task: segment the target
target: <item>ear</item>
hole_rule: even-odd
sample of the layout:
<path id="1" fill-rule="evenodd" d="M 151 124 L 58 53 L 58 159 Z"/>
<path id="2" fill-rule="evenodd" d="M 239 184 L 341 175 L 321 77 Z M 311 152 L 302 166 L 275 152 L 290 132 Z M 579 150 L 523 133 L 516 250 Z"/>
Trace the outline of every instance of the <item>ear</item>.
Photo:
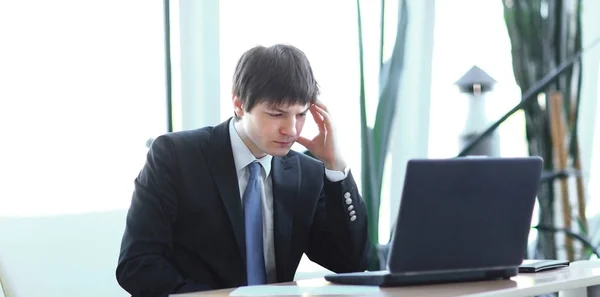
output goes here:
<path id="1" fill-rule="evenodd" d="M 243 116 L 244 112 L 244 110 L 242 106 L 242 102 L 241 101 L 237 96 L 233 95 L 232 97 L 232 101 L 234 112 L 238 118 Z"/>

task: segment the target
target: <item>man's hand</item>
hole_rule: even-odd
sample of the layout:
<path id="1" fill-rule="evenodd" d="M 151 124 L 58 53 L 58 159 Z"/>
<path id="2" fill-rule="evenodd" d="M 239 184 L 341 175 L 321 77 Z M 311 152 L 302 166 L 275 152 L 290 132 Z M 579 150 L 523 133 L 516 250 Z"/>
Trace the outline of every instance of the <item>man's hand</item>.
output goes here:
<path id="1" fill-rule="evenodd" d="M 335 136 L 330 114 L 329 114 L 326 106 L 321 102 L 317 100 L 317 103 L 311 105 L 309 109 L 318 127 L 319 131 L 318 135 L 311 140 L 301 136 L 298 137 L 297 142 L 304 146 L 316 157 L 323 162 L 326 168 L 330 170 L 340 171 L 344 171 L 346 165 L 335 145 Z"/>

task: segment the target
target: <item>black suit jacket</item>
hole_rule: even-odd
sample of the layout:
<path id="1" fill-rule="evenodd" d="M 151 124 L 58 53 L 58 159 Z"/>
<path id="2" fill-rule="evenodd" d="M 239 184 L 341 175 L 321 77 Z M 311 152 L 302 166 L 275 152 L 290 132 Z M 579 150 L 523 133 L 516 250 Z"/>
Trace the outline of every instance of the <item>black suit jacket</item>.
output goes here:
<path id="1" fill-rule="evenodd" d="M 116 273 L 119 285 L 135 297 L 165 296 L 176 293 L 246 286 L 244 220 L 227 121 L 217 126 L 163 135 L 154 140 L 147 156 L 147 160 L 135 182 L 135 189 L 127 216 Z M 274 242 L 277 282 L 292 281 L 303 252 L 313 261 L 335 272 L 353 272 L 366 270 L 368 255 L 371 247 L 368 240 L 367 211 L 351 173 L 341 182 L 331 182 L 326 177 L 323 163 L 306 155 L 291 151 L 286 157 L 273 157 L 271 174 L 273 189 Z M 357 220 L 351 221 L 345 194 L 350 194 Z"/>

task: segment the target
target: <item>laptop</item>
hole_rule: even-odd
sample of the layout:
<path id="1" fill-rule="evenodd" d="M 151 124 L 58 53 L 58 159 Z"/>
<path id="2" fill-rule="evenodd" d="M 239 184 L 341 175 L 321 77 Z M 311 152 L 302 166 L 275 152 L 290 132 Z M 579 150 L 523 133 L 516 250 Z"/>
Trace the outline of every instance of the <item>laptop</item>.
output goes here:
<path id="1" fill-rule="evenodd" d="M 396 286 L 501 279 L 507 279 L 517 274 L 527 246 L 533 211 L 544 162 L 538 157 L 507 158 L 485 157 L 461 157 L 450 159 L 412 159 L 407 164 L 403 190 L 398 214 L 390 243 L 386 270 L 325 275 L 325 279 L 333 283 L 355 285 Z"/>

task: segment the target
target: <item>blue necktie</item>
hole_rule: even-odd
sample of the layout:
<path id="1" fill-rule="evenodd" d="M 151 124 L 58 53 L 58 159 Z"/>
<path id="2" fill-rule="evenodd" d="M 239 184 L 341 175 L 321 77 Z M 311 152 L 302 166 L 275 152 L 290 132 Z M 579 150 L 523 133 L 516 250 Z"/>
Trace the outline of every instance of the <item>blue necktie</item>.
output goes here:
<path id="1" fill-rule="evenodd" d="M 246 252 L 246 263 L 247 279 L 248 285 L 257 285 L 266 284 L 266 271 L 263 250 L 262 213 L 261 200 L 261 165 L 257 162 L 252 162 L 249 166 L 250 176 L 243 197 L 244 202 L 245 220 Z"/>

